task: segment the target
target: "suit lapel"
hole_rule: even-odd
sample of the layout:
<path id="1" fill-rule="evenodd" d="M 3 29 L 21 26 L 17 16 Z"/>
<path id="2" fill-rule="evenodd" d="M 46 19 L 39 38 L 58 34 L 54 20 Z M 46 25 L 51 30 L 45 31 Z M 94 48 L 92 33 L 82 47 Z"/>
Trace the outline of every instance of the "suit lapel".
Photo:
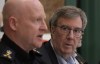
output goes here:
<path id="1" fill-rule="evenodd" d="M 47 43 L 46 43 L 45 47 L 49 55 L 50 59 L 52 63 L 53 64 L 59 64 L 57 60 L 57 58 L 52 47 L 50 43 L 50 41 Z"/>
<path id="2" fill-rule="evenodd" d="M 78 60 L 79 64 L 87 64 L 87 61 L 85 60 L 77 53 L 76 59 Z"/>

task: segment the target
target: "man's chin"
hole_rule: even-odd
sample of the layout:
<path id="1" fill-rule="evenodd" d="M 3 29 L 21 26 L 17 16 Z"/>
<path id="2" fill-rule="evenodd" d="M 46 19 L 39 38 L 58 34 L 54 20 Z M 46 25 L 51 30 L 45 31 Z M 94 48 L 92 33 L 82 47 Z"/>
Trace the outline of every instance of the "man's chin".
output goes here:
<path id="1" fill-rule="evenodd" d="M 36 47 L 36 48 L 40 48 L 41 47 L 43 43 L 41 41 Z"/>

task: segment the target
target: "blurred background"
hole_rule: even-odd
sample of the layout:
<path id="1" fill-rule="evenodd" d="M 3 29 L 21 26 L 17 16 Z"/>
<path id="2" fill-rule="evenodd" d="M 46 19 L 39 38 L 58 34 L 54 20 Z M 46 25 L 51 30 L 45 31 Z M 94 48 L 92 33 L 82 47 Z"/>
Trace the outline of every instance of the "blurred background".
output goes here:
<path id="1" fill-rule="evenodd" d="M 3 27 L 2 15 L 2 11 L 5 1 L 4 0 L 0 0 L 0 40 L 2 38 L 3 32 L 1 30 L 2 25 Z"/>
<path id="2" fill-rule="evenodd" d="M 49 19 L 54 11 L 58 8 L 62 6 L 71 5 L 78 7 L 85 11 L 87 15 L 88 19 L 88 24 L 86 28 L 85 32 L 83 36 L 82 47 L 78 49 L 78 51 L 83 57 L 84 58 L 88 61 L 88 64 L 100 64 L 100 27 L 99 29 L 100 25 L 100 6 L 99 8 L 100 4 L 100 0 L 40 0 L 43 4 L 45 8 L 45 10 L 47 17 L 46 22 L 48 26 L 48 23 Z M 5 2 L 5 0 L 0 0 L 0 27 L 1 27 L 3 26 L 2 21 L 2 16 L 1 11 L 2 13 L 2 8 Z M 44 34 L 43 39 L 47 41 L 48 40 L 51 38 L 49 31 L 48 30 L 46 34 Z M 2 36 L 3 32 L 0 31 L 0 39 Z"/>

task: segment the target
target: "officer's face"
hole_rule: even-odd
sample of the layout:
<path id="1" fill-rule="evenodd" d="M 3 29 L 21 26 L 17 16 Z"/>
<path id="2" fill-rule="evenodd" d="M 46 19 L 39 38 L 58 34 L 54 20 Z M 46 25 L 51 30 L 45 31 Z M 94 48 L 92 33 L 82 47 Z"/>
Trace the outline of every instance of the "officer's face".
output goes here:
<path id="1" fill-rule="evenodd" d="M 37 48 L 41 46 L 43 41 L 42 38 L 42 37 L 44 33 L 47 29 L 47 27 L 45 23 L 45 18 L 46 18 L 43 7 L 41 7 L 43 6 L 39 4 L 41 3 L 36 3 L 35 5 L 31 5 L 26 7 L 23 11 L 23 14 L 22 18 L 21 15 L 19 21 L 18 19 L 18 24 L 17 29 L 19 37 L 21 41 L 22 42 L 23 42 L 25 47 L 28 48 L 29 48 L 33 49 L 34 48 L 32 47 Z M 35 1 L 37 2 L 39 0 Z"/>
<path id="2" fill-rule="evenodd" d="M 82 22 L 80 18 L 81 17 L 76 17 L 72 19 L 59 18 L 58 21 L 57 26 L 52 28 L 51 33 L 52 31 L 52 37 L 53 45 L 56 51 L 60 54 L 65 55 L 72 54 L 74 52 L 78 45 L 81 37 L 82 37 L 82 29 L 81 31 L 82 27 Z"/>

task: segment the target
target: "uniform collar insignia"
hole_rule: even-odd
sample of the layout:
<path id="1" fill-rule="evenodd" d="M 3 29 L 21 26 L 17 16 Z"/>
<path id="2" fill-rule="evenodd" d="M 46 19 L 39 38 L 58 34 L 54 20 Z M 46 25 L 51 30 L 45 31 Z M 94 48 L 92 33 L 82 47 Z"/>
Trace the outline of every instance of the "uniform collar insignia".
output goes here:
<path id="1" fill-rule="evenodd" d="M 39 54 L 40 52 L 35 49 L 33 49 L 33 51 Z"/>
<path id="2" fill-rule="evenodd" d="M 11 54 L 13 53 L 9 50 L 7 50 L 6 53 L 3 54 L 3 56 L 8 58 L 11 59 L 12 59 Z"/>

